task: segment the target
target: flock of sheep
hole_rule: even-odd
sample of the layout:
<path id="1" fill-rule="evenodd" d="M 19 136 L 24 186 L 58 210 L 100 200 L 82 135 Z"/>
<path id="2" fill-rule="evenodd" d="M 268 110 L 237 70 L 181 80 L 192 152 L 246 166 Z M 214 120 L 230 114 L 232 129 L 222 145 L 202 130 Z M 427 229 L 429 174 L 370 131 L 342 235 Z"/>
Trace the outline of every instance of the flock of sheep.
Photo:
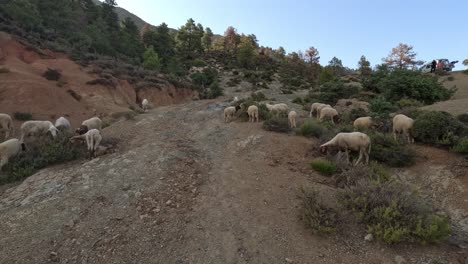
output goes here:
<path id="1" fill-rule="evenodd" d="M 371 149 L 371 139 L 367 134 L 360 132 L 338 133 L 334 138 L 320 146 L 321 152 L 327 152 L 332 149 L 337 149 L 340 156 L 343 150 L 346 154 L 346 159 L 348 164 L 350 163 L 349 158 L 349 151 L 354 151 L 359 152 L 359 156 L 354 165 L 359 164 L 365 157 L 365 163 L 369 164 L 369 156 Z M 408 143 L 414 143 L 414 140 L 410 133 L 410 131 L 414 124 L 414 120 L 402 114 L 398 114 L 393 117 L 393 131 L 394 139 L 397 140 L 397 134 L 403 134 Z M 319 103 L 312 103 L 310 113 L 310 119 L 314 115 L 321 122 L 329 118 L 334 125 L 339 119 L 339 112 L 330 105 Z M 297 114 L 295 111 L 289 111 L 288 105 L 284 103 L 279 103 L 273 105 L 266 103 L 268 111 L 276 116 L 282 113 L 287 114 L 289 126 L 295 129 Z M 369 129 L 374 125 L 371 117 L 367 116 L 358 118 L 353 122 L 354 129 L 362 128 Z M 249 105 L 247 111 L 249 118 L 249 122 L 258 122 L 259 111 L 257 105 Z M 227 122 L 231 121 L 234 115 L 241 107 L 239 106 L 229 106 L 224 109 L 224 121 Z M 234 103 L 240 100 L 236 97 L 234 97 Z"/>
<path id="2" fill-rule="evenodd" d="M 0 132 L 5 134 L 5 141 L 0 144 L 0 170 L 6 163 L 7 165 L 9 159 L 17 155 L 21 150 L 25 151 L 28 145 L 40 140 L 44 141 L 46 137 L 51 136 L 54 138 L 60 133 L 71 132 L 72 130 L 70 122 L 63 116 L 56 120 L 55 125 L 49 121 L 41 121 L 33 120 L 24 122 L 21 126 L 21 135 L 20 139 L 14 138 L 7 140 L 14 130 L 12 118 L 7 114 L 2 113 L 0 116 Z M 87 120 L 83 121 L 81 126 L 74 131 L 79 135 L 70 138 L 70 142 L 85 141 L 86 143 L 90 158 L 95 157 L 95 153 L 102 139 L 101 133 L 100 132 L 102 128 L 102 120 L 96 116 Z"/>

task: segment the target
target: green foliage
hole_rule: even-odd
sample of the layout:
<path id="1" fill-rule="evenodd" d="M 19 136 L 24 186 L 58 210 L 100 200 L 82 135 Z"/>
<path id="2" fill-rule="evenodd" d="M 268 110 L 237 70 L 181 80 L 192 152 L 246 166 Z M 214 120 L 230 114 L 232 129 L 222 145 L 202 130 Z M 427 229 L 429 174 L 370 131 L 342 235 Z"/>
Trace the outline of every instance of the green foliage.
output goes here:
<path id="1" fill-rule="evenodd" d="M 264 101 L 268 99 L 267 98 L 266 95 L 262 92 L 253 92 L 250 97 L 251 97 L 253 101 L 258 102 Z"/>
<path id="2" fill-rule="evenodd" d="M 468 154 L 468 137 L 462 137 L 454 147 L 453 150 L 458 153 L 464 154 Z"/>
<path id="3" fill-rule="evenodd" d="M 342 170 L 341 168 L 342 172 L 334 177 L 336 185 L 341 188 L 356 186 L 359 182 L 364 180 L 373 182 L 377 183 L 389 181 L 390 180 L 390 176 L 386 169 L 381 165 L 375 161 L 371 161 L 369 165 L 365 165 L 361 164 L 349 168 L 347 164 Z"/>
<path id="4" fill-rule="evenodd" d="M 187 20 L 186 24 L 181 27 L 178 31 L 177 36 L 177 47 L 179 51 L 184 58 L 191 59 L 195 58 L 197 54 L 201 53 L 203 51 L 202 42 L 201 40 L 204 34 L 204 30 L 202 24 L 195 24 L 194 20 L 190 18 Z"/>
<path id="5" fill-rule="evenodd" d="M 198 72 L 194 73 L 190 76 L 194 85 L 201 87 L 209 86 L 210 85 L 217 80 L 218 74 L 217 70 L 213 68 L 209 67 L 210 68 L 204 68 L 202 72 Z"/>
<path id="6" fill-rule="evenodd" d="M 212 30 L 208 27 L 207 27 L 203 36 L 202 40 L 203 48 L 206 50 L 210 50 L 212 45 L 213 39 L 214 34 L 213 34 Z"/>
<path id="7" fill-rule="evenodd" d="M 456 119 L 451 115 L 449 113 L 437 111 L 431 111 L 419 115 L 414 124 L 412 131 L 414 136 L 417 141 L 425 143 L 440 145 L 452 146 L 458 141 L 459 137 L 467 134 L 467 129 L 465 125 Z"/>
<path id="8" fill-rule="evenodd" d="M 416 100 L 412 99 L 403 98 L 396 102 L 399 108 L 417 107 L 420 107 L 424 105 L 420 102 Z"/>
<path id="9" fill-rule="evenodd" d="M 394 140 L 394 138 L 389 134 L 373 133 L 369 135 L 372 143 L 370 157 L 372 159 L 383 163 L 389 166 L 394 167 L 401 167 L 408 166 L 414 164 L 416 155 L 414 151 L 407 146 Z"/>
<path id="10" fill-rule="evenodd" d="M 206 62 L 201 59 L 196 59 L 192 61 L 192 66 L 197 67 L 203 67 L 207 65 Z"/>
<path id="11" fill-rule="evenodd" d="M 237 61 L 239 65 L 243 68 L 251 68 L 253 65 L 256 53 L 255 52 L 256 47 L 254 43 L 253 43 L 246 37 L 241 37 L 241 40 L 239 46 L 238 44 L 237 57 Z"/>
<path id="12" fill-rule="evenodd" d="M 382 97 L 378 97 L 370 101 L 369 109 L 373 114 L 374 116 L 379 117 L 388 117 L 388 113 L 389 114 L 397 110 L 397 106 L 396 108 L 392 103 L 387 101 Z"/>
<path id="13" fill-rule="evenodd" d="M 224 95 L 223 94 L 223 90 L 219 85 L 218 81 L 215 81 L 211 83 L 209 87 L 208 97 L 206 98 L 211 99 Z"/>
<path id="14" fill-rule="evenodd" d="M 175 57 L 175 40 L 171 35 L 167 24 L 163 23 L 156 27 L 154 31 L 152 30 L 146 31 L 143 36 L 143 43 L 147 46 L 153 46 L 156 53 L 160 56 L 162 65 L 164 70 L 173 73 L 175 72 L 169 70 L 169 64 L 175 60 L 174 55 Z"/>
<path id="15" fill-rule="evenodd" d="M 28 144 L 26 151 L 11 159 L 8 164 L 1 169 L 6 173 L 6 177 L 0 177 L 0 184 L 3 184 L 21 180 L 50 165 L 66 162 L 84 157 L 84 147 L 76 147 L 69 142 L 69 135 L 59 134 L 57 138 L 49 142 L 42 142 L 36 145 L 32 145 Z"/>
<path id="16" fill-rule="evenodd" d="M 144 60 L 143 64 L 146 69 L 151 70 L 159 71 L 161 68 L 161 63 L 158 55 L 154 50 L 152 46 L 150 46 L 145 52 L 143 56 Z"/>
<path id="17" fill-rule="evenodd" d="M 365 78 L 370 76 L 372 74 L 372 70 L 370 66 L 370 62 L 368 61 L 364 55 L 362 55 L 358 63 L 358 69 L 360 73 L 361 78 Z"/>
<path id="18" fill-rule="evenodd" d="M 337 167 L 335 163 L 331 161 L 320 158 L 316 159 L 311 162 L 311 167 L 316 171 L 325 176 L 331 176 L 337 172 Z"/>
<path id="19" fill-rule="evenodd" d="M 16 120 L 24 121 L 31 120 L 32 120 L 32 113 L 26 112 L 15 112 L 13 115 Z"/>
<path id="20" fill-rule="evenodd" d="M 331 81 L 325 83 L 320 86 L 320 92 L 317 99 L 321 102 L 327 104 L 334 105 L 339 99 L 346 98 L 350 98 L 354 95 L 358 93 L 358 88 L 353 85 L 349 85 L 345 84 L 341 81 Z"/>
<path id="21" fill-rule="evenodd" d="M 313 137 L 320 138 L 326 131 L 326 129 L 314 121 L 305 121 L 301 126 L 299 130 L 298 129 L 298 134 L 299 134 L 306 137 Z"/>
<path id="22" fill-rule="evenodd" d="M 269 120 L 271 118 L 271 114 L 265 104 L 260 104 L 258 105 L 259 113 L 259 119 L 264 120 Z"/>
<path id="23" fill-rule="evenodd" d="M 288 119 L 285 117 L 271 117 L 263 122 L 263 129 L 270 131 L 285 133 L 289 132 L 290 130 Z"/>
<path id="24" fill-rule="evenodd" d="M 302 187 L 300 195 L 302 202 L 302 220 L 305 222 L 306 226 L 312 229 L 314 233 L 321 233 L 325 234 L 332 233 L 336 230 L 336 228 L 338 221 L 337 212 L 332 208 L 325 205 L 323 201 L 319 198 L 318 193 L 314 190 L 306 189 Z"/>
<path id="25" fill-rule="evenodd" d="M 368 227 L 368 231 L 385 242 L 390 244 L 402 242 L 412 242 L 429 243 L 438 242 L 448 237 L 451 231 L 450 231 L 448 218 L 444 215 L 436 214 L 432 208 L 426 203 L 422 197 L 408 188 L 407 185 L 402 184 L 397 181 L 388 181 L 378 182 L 370 180 L 360 180 L 357 184 L 346 189 L 340 194 L 340 201 L 346 208 L 355 212 L 359 217 Z"/>
<path id="26" fill-rule="evenodd" d="M 457 118 L 460 122 L 462 122 L 466 124 L 468 124 L 468 113 L 465 113 L 458 115 Z"/>
<path id="27" fill-rule="evenodd" d="M 302 105 L 304 104 L 303 99 L 301 97 L 297 97 L 293 99 L 292 102 L 293 103 L 299 104 Z"/>

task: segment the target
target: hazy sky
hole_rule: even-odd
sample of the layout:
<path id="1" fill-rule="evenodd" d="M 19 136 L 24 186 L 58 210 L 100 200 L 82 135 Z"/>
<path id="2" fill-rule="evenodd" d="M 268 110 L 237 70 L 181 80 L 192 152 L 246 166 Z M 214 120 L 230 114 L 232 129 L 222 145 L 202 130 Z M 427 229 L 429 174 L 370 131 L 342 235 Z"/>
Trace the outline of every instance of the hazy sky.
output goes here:
<path id="1" fill-rule="evenodd" d="M 334 55 L 342 60 L 345 66 L 355 68 L 361 55 L 365 55 L 374 67 L 400 42 L 412 45 L 420 60 L 428 61 L 437 58 L 446 58 L 450 60 L 459 60 L 456 70 L 466 68 L 460 63 L 468 57 L 468 0 L 426 0 L 329 0 L 325 1 L 301 0 L 294 1 L 280 0 L 259 1 L 251 0 L 222 1 L 208 0 L 189 1 L 175 0 L 117 0 L 118 5 L 137 15 L 150 24 L 158 25 L 165 21 L 171 28 L 178 28 L 191 18 L 205 27 L 209 27 L 217 34 L 223 34 L 227 26 L 233 26 L 241 33 L 256 35 L 260 45 L 276 48 L 282 45 L 288 52 L 306 49 L 312 45 L 320 51 L 320 64 L 327 64 Z"/>

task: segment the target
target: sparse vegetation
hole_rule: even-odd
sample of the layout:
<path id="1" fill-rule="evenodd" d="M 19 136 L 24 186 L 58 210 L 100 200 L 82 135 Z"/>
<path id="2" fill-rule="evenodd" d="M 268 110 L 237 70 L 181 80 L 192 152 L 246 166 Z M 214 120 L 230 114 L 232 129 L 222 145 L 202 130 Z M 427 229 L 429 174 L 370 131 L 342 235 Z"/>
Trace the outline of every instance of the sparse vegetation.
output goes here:
<path id="1" fill-rule="evenodd" d="M 32 120 L 32 114 L 28 112 L 15 112 L 13 115 L 16 120 L 23 121 Z"/>
<path id="2" fill-rule="evenodd" d="M 447 146 L 452 146 L 458 141 L 459 137 L 465 135 L 467 132 L 466 126 L 448 113 L 444 112 L 436 111 L 429 111 L 431 112 L 421 113 L 415 121 L 413 129 L 413 134 L 416 140 L 420 142 L 431 144 Z"/>
<path id="3" fill-rule="evenodd" d="M 459 115 L 458 114 L 457 119 L 460 121 L 466 124 L 468 124 L 468 113 L 464 113 Z"/>
<path id="4" fill-rule="evenodd" d="M 313 160 L 311 163 L 311 167 L 316 171 L 325 176 L 331 176 L 337 172 L 337 167 L 335 163 L 329 160 L 328 160 L 320 158 Z"/>
<path id="5" fill-rule="evenodd" d="M 81 101 L 82 97 L 73 90 L 72 89 L 68 89 L 70 90 L 67 90 L 67 94 L 68 92 L 75 100 L 80 101 Z"/>
<path id="6" fill-rule="evenodd" d="M 60 79 L 61 75 L 60 71 L 56 69 L 53 69 L 49 68 L 44 72 L 43 77 L 46 78 L 47 80 L 58 81 Z"/>
<path id="7" fill-rule="evenodd" d="M 455 152 L 463 154 L 468 154 L 468 137 L 464 137 L 460 139 L 453 149 Z"/>
<path id="8" fill-rule="evenodd" d="M 326 129 L 314 121 L 305 121 L 301 126 L 297 133 L 303 136 L 308 137 L 314 137 L 319 138 L 324 134 Z"/>
<path id="9" fill-rule="evenodd" d="M 388 181 L 378 182 L 371 180 L 361 180 L 355 185 L 345 189 L 340 195 L 340 202 L 346 208 L 351 210 L 356 213 L 360 220 L 368 226 L 368 231 L 378 238 L 389 244 L 401 242 L 412 242 L 429 243 L 438 242 L 448 237 L 451 231 L 449 226 L 448 217 L 442 214 L 438 214 L 420 195 L 412 190 L 408 186 L 396 181 Z"/>
<path id="10" fill-rule="evenodd" d="M 263 122 L 263 129 L 270 131 L 286 133 L 290 131 L 288 120 L 286 117 L 271 117 Z"/>
<path id="11" fill-rule="evenodd" d="M 314 233 L 327 234 L 335 232 L 338 221 L 338 215 L 335 209 L 327 206 L 325 204 L 320 198 L 316 190 L 301 188 L 300 196 L 302 201 L 302 219 L 305 223 L 307 227 L 311 228 Z"/>
<path id="12" fill-rule="evenodd" d="M 251 97 L 253 101 L 258 102 L 264 101 L 268 99 L 267 98 L 266 95 L 262 92 L 254 92 L 252 93 L 251 93 L 250 97 Z"/>
<path id="13" fill-rule="evenodd" d="M 414 151 L 407 145 L 397 142 L 393 138 L 393 136 L 389 134 L 375 133 L 368 134 L 370 135 L 372 144 L 370 156 L 371 160 L 375 160 L 383 163 L 389 166 L 394 167 L 401 167 L 408 166 L 414 164 L 416 155 Z"/>

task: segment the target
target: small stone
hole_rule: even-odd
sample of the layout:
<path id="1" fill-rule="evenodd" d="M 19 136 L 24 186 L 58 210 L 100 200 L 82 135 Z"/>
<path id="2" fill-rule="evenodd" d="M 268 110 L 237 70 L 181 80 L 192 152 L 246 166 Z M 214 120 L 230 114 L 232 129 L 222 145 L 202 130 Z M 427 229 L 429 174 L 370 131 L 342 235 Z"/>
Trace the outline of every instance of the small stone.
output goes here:
<path id="1" fill-rule="evenodd" d="M 157 208 L 153 210 L 154 212 L 159 213 L 160 212 L 160 208 Z"/>
<path id="2" fill-rule="evenodd" d="M 54 251 L 50 252 L 50 255 L 53 256 L 57 256 L 58 255 L 57 252 L 52 252 Z"/>
<path id="3" fill-rule="evenodd" d="M 166 202 L 166 206 L 167 204 L 168 206 L 172 204 L 172 201 L 171 200 L 167 200 Z"/>
<path id="4" fill-rule="evenodd" d="M 406 261 L 402 256 L 398 255 L 397 255 L 394 260 L 395 260 L 395 263 L 397 264 L 401 264 L 406 263 Z"/>
<path id="5" fill-rule="evenodd" d="M 365 239 L 365 241 L 369 242 L 373 241 L 373 235 L 371 234 L 367 234 L 364 239 Z"/>
<path id="6" fill-rule="evenodd" d="M 285 261 L 288 263 L 293 263 L 293 260 L 289 258 L 285 258 Z"/>
<path id="7" fill-rule="evenodd" d="M 125 184 L 122 188 L 123 191 L 128 191 L 131 187 L 131 185 L 129 184 Z"/>
<path id="8" fill-rule="evenodd" d="M 135 191 L 135 195 L 134 193 L 136 199 L 139 199 L 141 197 L 142 193 L 138 191 L 136 193 Z"/>
<path id="9" fill-rule="evenodd" d="M 197 188 L 193 188 L 191 192 L 194 194 L 197 192 Z"/>

